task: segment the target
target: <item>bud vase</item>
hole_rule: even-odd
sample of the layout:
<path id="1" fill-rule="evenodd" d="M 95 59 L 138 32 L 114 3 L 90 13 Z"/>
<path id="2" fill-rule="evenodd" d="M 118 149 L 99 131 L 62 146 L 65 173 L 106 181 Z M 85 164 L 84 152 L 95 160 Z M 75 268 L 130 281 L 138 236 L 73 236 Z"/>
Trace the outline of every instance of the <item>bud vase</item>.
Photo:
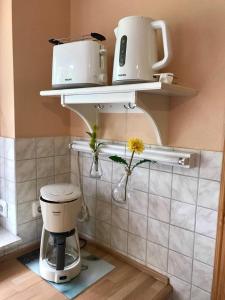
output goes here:
<path id="1" fill-rule="evenodd" d="M 113 190 L 112 195 L 112 197 L 114 201 L 119 203 L 126 204 L 128 203 L 130 198 L 131 198 L 131 178 L 132 172 L 126 168 L 124 173 L 120 180 L 117 184 Z"/>
<path id="2" fill-rule="evenodd" d="M 95 178 L 101 178 L 102 174 L 103 174 L 99 158 L 98 153 L 93 153 L 92 160 L 92 162 L 90 172 L 90 177 Z"/>

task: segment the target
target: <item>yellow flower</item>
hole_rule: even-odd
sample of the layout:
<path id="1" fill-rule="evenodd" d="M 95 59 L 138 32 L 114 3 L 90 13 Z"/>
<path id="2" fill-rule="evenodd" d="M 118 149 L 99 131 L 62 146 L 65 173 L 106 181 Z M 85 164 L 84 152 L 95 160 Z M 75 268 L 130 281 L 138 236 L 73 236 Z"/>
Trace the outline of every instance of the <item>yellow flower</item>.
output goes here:
<path id="1" fill-rule="evenodd" d="M 144 150 L 144 144 L 142 140 L 138 138 L 130 138 L 128 141 L 128 148 L 130 152 L 134 152 L 133 151 L 136 153 L 141 154 Z"/>

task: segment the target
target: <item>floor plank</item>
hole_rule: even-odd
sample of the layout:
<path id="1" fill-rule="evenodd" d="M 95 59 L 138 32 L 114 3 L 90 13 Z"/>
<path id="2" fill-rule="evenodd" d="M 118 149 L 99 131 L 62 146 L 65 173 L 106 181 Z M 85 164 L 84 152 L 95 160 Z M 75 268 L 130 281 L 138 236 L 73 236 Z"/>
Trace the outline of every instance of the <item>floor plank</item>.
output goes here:
<path id="1" fill-rule="evenodd" d="M 102 250 L 97 248 L 92 245 L 87 245 L 86 250 L 102 258 L 116 266 L 114 270 L 105 276 L 89 288 L 76 298 L 78 300 L 135 300 L 167 300 L 172 288 L 168 285 L 139 270 L 133 266 Z M 64 296 L 40 277 L 28 269 L 16 259 L 13 258 L 9 260 L 0 262 L 0 300 L 64 300 L 68 298 Z"/>

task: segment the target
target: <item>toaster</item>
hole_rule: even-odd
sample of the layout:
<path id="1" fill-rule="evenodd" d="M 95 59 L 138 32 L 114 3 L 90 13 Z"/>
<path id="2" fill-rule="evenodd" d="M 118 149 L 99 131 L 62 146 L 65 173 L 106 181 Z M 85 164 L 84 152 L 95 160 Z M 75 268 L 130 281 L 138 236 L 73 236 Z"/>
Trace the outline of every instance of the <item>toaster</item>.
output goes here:
<path id="1" fill-rule="evenodd" d="M 107 52 L 105 48 L 99 41 L 91 40 L 81 40 L 77 41 L 65 43 L 56 44 L 53 48 L 52 78 L 52 86 L 54 89 L 67 88 L 83 87 L 105 85 L 107 84 Z"/>

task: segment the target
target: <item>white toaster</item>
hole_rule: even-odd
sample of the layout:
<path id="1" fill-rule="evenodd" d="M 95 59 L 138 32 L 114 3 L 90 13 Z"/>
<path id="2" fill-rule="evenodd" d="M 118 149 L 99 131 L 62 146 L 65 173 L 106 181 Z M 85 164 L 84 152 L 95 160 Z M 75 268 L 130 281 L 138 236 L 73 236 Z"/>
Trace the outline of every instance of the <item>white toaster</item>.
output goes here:
<path id="1" fill-rule="evenodd" d="M 56 45 L 53 48 L 52 80 L 52 88 L 63 88 L 82 87 L 103 85 L 107 85 L 107 63 L 106 50 L 102 44 L 97 41 L 89 40 L 82 40 L 78 41 Z"/>

